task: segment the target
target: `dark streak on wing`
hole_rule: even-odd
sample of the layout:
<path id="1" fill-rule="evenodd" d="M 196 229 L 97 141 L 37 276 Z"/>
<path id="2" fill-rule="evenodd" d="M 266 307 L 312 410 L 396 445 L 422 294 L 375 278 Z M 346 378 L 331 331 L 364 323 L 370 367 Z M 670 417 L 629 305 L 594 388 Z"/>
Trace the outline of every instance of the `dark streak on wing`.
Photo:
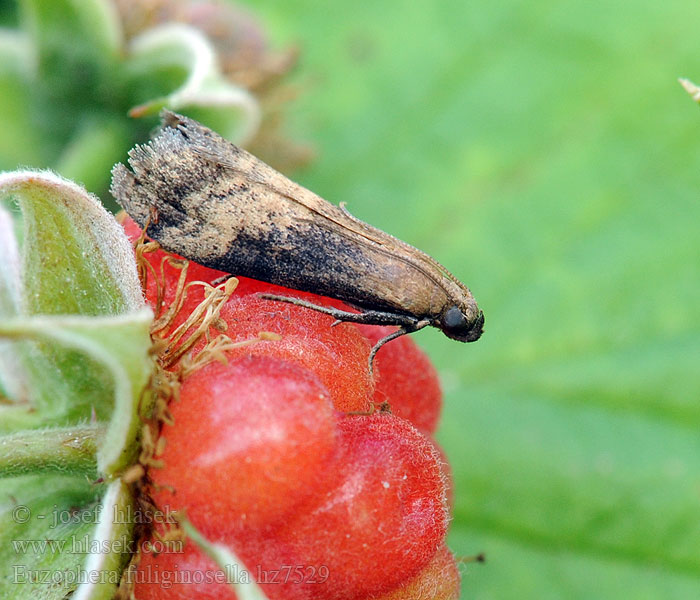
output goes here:
<path id="1" fill-rule="evenodd" d="M 233 264 L 241 267 L 246 276 L 268 281 L 296 289 L 308 291 L 358 304 L 366 304 L 371 299 L 371 304 L 396 309 L 393 305 L 386 303 L 379 293 L 375 296 L 366 290 L 358 295 L 356 286 L 351 285 L 353 279 L 361 277 L 362 272 L 368 268 L 368 257 L 355 245 L 349 245 L 339 238 L 337 230 L 300 226 L 283 231 L 274 229 L 264 232 L 242 231 L 238 233 L 235 246 L 230 248 L 228 252 L 213 261 L 212 267 L 228 271 Z M 348 270 L 348 265 L 353 265 L 355 270 Z M 244 253 L 239 252 L 241 248 L 245 249 Z"/>

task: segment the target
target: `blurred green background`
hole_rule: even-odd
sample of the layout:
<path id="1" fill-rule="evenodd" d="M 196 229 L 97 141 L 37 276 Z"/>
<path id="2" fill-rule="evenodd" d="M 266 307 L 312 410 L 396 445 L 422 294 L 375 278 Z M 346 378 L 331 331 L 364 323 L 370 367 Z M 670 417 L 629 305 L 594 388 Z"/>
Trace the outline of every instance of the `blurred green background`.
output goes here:
<path id="1" fill-rule="evenodd" d="M 318 157 L 297 179 L 332 202 L 345 201 L 354 214 L 428 251 L 470 286 L 487 318 L 483 339 L 463 347 L 432 331 L 414 336 L 435 360 L 443 377 L 446 400 L 440 435 L 456 473 L 456 506 L 449 544 L 459 556 L 485 551 L 489 562 L 464 568 L 463 599 L 700 598 L 700 112 L 676 81 L 680 75 L 700 80 L 700 4 L 686 1 L 481 2 L 413 0 L 320 3 L 307 0 L 249 1 L 281 42 L 300 43 L 302 93 L 293 111 L 295 131 L 315 144 Z"/>
<path id="2" fill-rule="evenodd" d="M 682 0 L 652 1 L 594 0 L 478 3 L 420 0 L 324 3 L 308 0 L 246 0 L 267 26 L 276 47 L 298 44 L 301 59 L 293 78 L 300 95 L 285 111 L 286 130 L 315 148 L 316 158 L 293 177 L 332 202 L 344 201 L 355 215 L 431 253 L 470 286 L 486 315 L 486 333 L 477 344 L 460 345 L 431 330 L 414 337 L 429 352 L 441 372 L 445 391 L 445 410 L 439 438 L 449 455 L 456 477 L 456 505 L 449 543 L 458 556 L 486 552 L 487 564 L 464 564 L 463 599 L 700 598 L 700 207 L 700 112 L 675 79 L 681 75 L 700 80 L 700 4 Z M 0 133 L 3 157 L 14 151 L 17 122 L 7 122 Z M 31 157 L 35 138 L 26 138 L 23 147 Z"/>

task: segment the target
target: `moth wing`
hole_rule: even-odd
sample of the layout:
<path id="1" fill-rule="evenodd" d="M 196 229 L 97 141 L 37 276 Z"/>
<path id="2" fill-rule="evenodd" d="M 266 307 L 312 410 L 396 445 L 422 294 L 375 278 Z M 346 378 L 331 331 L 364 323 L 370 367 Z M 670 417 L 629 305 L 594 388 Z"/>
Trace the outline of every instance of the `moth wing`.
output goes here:
<path id="1" fill-rule="evenodd" d="M 266 190 L 304 207 L 315 215 L 307 219 L 317 226 L 322 226 L 334 233 L 352 241 L 357 241 L 374 246 L 378 251 L 394 257 L 397 245 L 405 251 L 403 259 L 425 272 L 422 261 L 427 262 L 461 287 L 462 283 L 442 265 L 426 254 L 407 243 L 362 221 L 350 213 L 344 205 L 335 206 L 309 190 L 295 183 L 256 157 L 227 141 L 234 150 L 229 156 L 219 151 L 214 152 L 206 146 L 196 143 L 191 146 L 194 152 L 203 158 L 221 166 L 246 179 L 249 183 L 260 186 Z M 415 256 L 420 256 L 422 260 L 416 260 Z"/>
<path id="2" fill-rule="evenodd" d="M 236 159 L 239 154 L 229 158 L 204 146 L 196 145 L 191 148 L 198 155 L 244 178 L 250 183 L 263 187 L 266 191 L 274 193 L 290 201 L 305 207 L 317 217 L 322 217 L 328 228 L 347 237 L 360 236 L 365 240 L 381 246 L 387 242 L 382 239 L 392 237 L 355 217 L 348 212 L 344 205 L 338 207 L 328 202 L 309 190 L 293 182 L 279 172 L 275 171 L 276 177 L 272 178 L 263 175 L 247 167 L 242 167 Z M 243 150 L 237 149 L 239 153 L 244 155 L 248 160 L 253 160 L 259 165 L 271 170 L 272 168 Z M 313 219 L 317 224 L 319 220 Z M 277 183 L 282 182 L 284 186 Z"/>

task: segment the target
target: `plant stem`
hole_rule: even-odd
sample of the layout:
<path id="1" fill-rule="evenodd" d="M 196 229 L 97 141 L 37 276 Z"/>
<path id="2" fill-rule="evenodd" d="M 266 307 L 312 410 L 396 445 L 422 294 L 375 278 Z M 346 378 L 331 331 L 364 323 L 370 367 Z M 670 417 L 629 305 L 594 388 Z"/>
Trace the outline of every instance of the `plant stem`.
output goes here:
<path id="1" fill-rule="evenodd" d="M 74 427 L 30 430 L 18 432 L 0 437 L 0 478 L 44 472 L 56 472 L 68 474 L 82 473 L 96 474 L 96 466 L 97 440 L 104 435 L 105 429 L 104 425 L 84 425 Z"/>

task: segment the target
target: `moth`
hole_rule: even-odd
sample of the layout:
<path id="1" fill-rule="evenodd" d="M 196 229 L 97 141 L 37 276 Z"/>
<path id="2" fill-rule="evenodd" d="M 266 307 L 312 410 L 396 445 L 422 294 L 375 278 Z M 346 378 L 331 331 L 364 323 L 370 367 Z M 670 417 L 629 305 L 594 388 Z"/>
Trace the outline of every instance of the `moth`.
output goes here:
<path id="1" fill-rule="evenodd" d="M 352 216 L 343 205 L 335 206 L 296 183 L 195 120 L 163 110 L 161 129 L 148 145 L 137 146 L 129 152 L 130 171 L 123 163 L 114 166 L 111 192 L 127 213 L 167 250 L 214 269 L 339 299 L 359 310 L 357 314 L 284 296 L 264 295 L 267 299 L 292 303 L 328 314 L 338 321 L 397 326 L 399 330 L 380 340 L 371 351 L 370 366 L 378 349 L 392 339 L 433 325 L 449 338 L 463 342 L 473 342 L 482 335 L 484 317 L 469 289 L 433 258 L 406 243 Z"/>

